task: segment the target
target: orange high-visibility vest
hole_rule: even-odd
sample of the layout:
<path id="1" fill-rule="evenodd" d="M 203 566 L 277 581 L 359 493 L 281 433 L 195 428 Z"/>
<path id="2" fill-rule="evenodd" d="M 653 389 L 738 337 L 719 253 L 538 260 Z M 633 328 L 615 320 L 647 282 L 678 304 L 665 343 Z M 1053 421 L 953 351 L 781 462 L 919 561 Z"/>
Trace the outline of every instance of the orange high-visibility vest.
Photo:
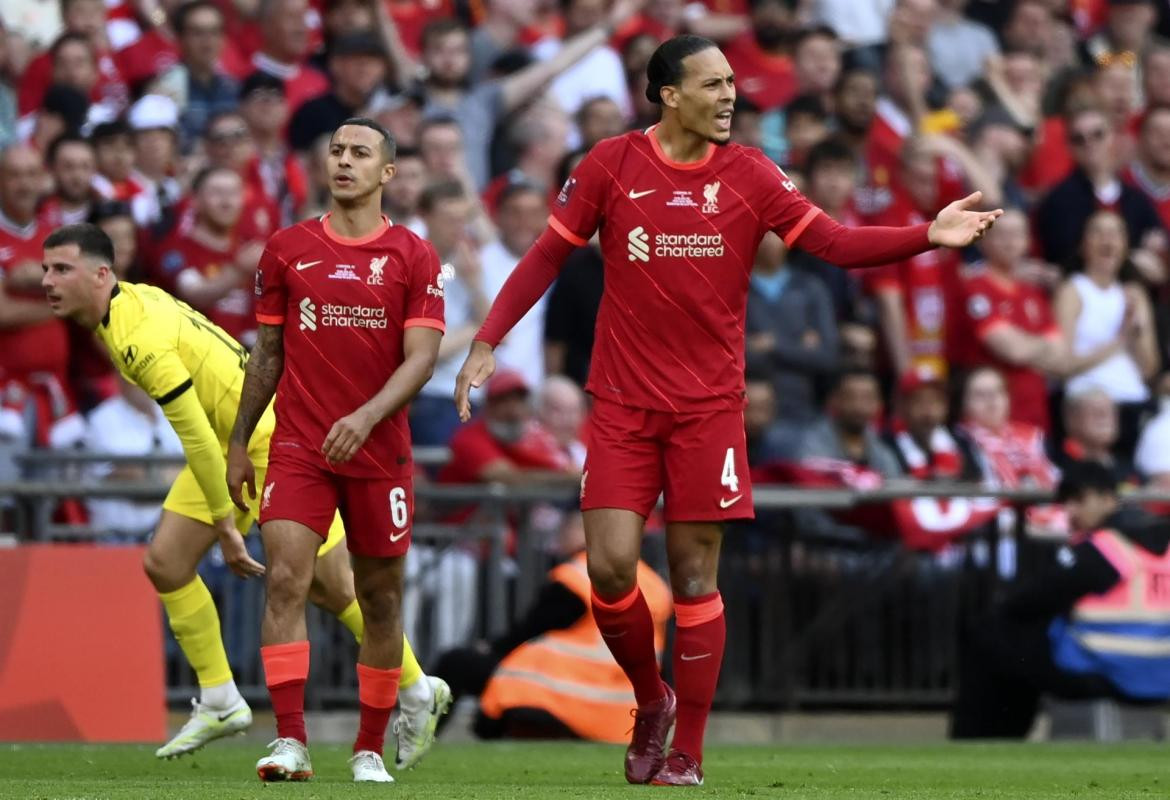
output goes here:
<path id="1" fill-rule="evenodd" d="M 1118 572 L 1120 580 L 1105 593 L 1086 595 L 1077 602 L 1068 618 L 1058 618 L 1049 628 L 1054 663 L 1066 670 L 1104 676 L 1121 694 L 1138 699 L 1163 700 L 1170 696 L 1170 551 L 1158 556 L 1138 546 L 1117 531 L 1106 529 L 1093 534 L 1090 541 Z"/>
<path id="2" fill-rule="evenodd" d="M 625 744 L 632 724 L 631 711 L 637 706 L 631 684 L 613 658 L 600 634 L 591 612 L 591 588 L 586 569 L 586 556 L 583 552 L 550 571 L 549 578 L 564 585 L 583 601 L 587 610 L 570 628 L 550 631 L 519 646 L 501 661 L 481 696 L 481 709 L 489 717 L 499 719 L 506 710 L 514 708 L 538 708 L 547 711 L 584 739 Z M 637 568 L 637 582 L 649 606 L 655 627 L 655 649 L 660 662 L 665 640 L 665 628 L 672 611 L 671 588 L 647 565 L 639 560 Z"/>

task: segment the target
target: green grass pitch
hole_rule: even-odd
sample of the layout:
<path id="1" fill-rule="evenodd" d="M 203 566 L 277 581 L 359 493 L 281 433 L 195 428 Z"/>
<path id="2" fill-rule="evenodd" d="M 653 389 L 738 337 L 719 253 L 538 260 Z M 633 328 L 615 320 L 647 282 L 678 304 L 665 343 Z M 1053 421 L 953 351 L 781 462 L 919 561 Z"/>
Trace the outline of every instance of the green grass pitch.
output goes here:
<path id="1" fill-rule="evenodd" d="M 418 769 L 400 776 L 395 786 L 349 784 L 346 747 L 319 746 L 312 749 L 316 777 L 307 783 L 260 785 L 251 766 L 265 750 L 252 741 L 215 742 L 197 755 L 172 762 L 157 762 L 150 746 L 0 745 L 0 797 L 24 800 L 252 800 L 398 797 L 413 800 L 472 798 L 480 800 L 525 800 L 529 798 L 638 798 L 671 793 L 706 797 L 811 798 L 976 798 L 986 800 L 1001 798 L 1170 798 L 1170 751 L 1160 745 L 1041 745 L 1027 744 L 891 746 L 836 746 L 712 747 L 706 758 L 706 785 L 698 790 L 626 786 L 621 775 L 621 748 L 581 744 L 527 743 L 440 745 Z"/>

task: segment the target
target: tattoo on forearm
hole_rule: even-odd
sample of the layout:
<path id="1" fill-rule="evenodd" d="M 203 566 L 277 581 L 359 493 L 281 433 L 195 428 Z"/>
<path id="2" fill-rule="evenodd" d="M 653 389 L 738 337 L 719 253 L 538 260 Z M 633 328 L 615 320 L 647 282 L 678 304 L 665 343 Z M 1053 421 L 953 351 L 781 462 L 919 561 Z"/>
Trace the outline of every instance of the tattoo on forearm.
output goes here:
<path id="1" fill-rule="evenodd" d="M 257 338 L 246 367 L 245 378 L 241 393 L 240 403 L 231 437 L 232 443 L 247 444 L 259 420 L 274 395 L 283 370 L 283 327 L 260 324 Z"/>

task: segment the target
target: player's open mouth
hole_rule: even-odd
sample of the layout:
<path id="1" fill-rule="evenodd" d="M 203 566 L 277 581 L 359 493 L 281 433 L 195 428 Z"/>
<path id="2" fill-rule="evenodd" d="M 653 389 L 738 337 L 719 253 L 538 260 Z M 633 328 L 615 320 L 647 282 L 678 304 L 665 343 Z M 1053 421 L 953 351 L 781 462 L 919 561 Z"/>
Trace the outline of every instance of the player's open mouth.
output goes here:
<path id="1" fill-rule="evenodd" d="M 350 176 L 342 174 L 335 176 L 333 180 L 336 184 L 345 186 L 353 182 L 353 180 Z"/>
<path id="2" fill-rule="evenodd" d="M 725 111 L 720 112 L 715 115 L 715 119 L 716 127 L 721 130 L 730 130 L 731 124 L 732 111 L 730 109 Z"/>
<path id="3" fill-rule="evenodd" d="M 60 296 L 56 294 L 52 293 L 46 293 L 46 297 L 50 305 L 54 305 L 60 302 Z"/>

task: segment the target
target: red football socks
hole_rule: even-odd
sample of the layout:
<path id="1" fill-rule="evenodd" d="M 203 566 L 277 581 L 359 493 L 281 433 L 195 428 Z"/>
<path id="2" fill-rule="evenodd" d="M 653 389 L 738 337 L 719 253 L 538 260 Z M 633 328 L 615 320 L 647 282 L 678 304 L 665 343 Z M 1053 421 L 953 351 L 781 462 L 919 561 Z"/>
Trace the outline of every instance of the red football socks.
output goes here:
<path id="1" fill-rule="evenodd" d="M 689 599 L 675 596 L 676 632 L 673 655 L 674 684 L 678 700 L 678 713 L 672 748 L 689 754 L 701 764 L 704 732 L 717 684 L 724 651 L 726 627 L 723 605 L 720 594 L 714 593 Z"/>
<path id="2" fill-rule="evenodd" d="M 592 594 L 592 610 L 595 621 L 609 650 L 632 684 L 638 706 L 646 706 L 665 696 L 655 651 L 655 632 L 653 620 L 647 602 L 636 585 L 628 594 L 615 598 L 603 598 L 594 590 Z"/>
<path id="3" fill-rule="evenodd" d="M 368 750 L 381 755 L 383 750 L 385 734 L 393 709 L 396 704 L 401 668 L 381 669 L 357 663 L 360 711 L 359 728 L 353 749 L 355 753 Z"/>
<path id="4" fill-rule="evenodd" d="M 307 739 L 304 718 L 304 691 L 309 672 L 310 645 L 308 641 L 298 641 L 288 643 L 264 646 L 260 649 L 266 680 L 276 721 L 278 737 L 295 739 L 306 745 Z"/>

